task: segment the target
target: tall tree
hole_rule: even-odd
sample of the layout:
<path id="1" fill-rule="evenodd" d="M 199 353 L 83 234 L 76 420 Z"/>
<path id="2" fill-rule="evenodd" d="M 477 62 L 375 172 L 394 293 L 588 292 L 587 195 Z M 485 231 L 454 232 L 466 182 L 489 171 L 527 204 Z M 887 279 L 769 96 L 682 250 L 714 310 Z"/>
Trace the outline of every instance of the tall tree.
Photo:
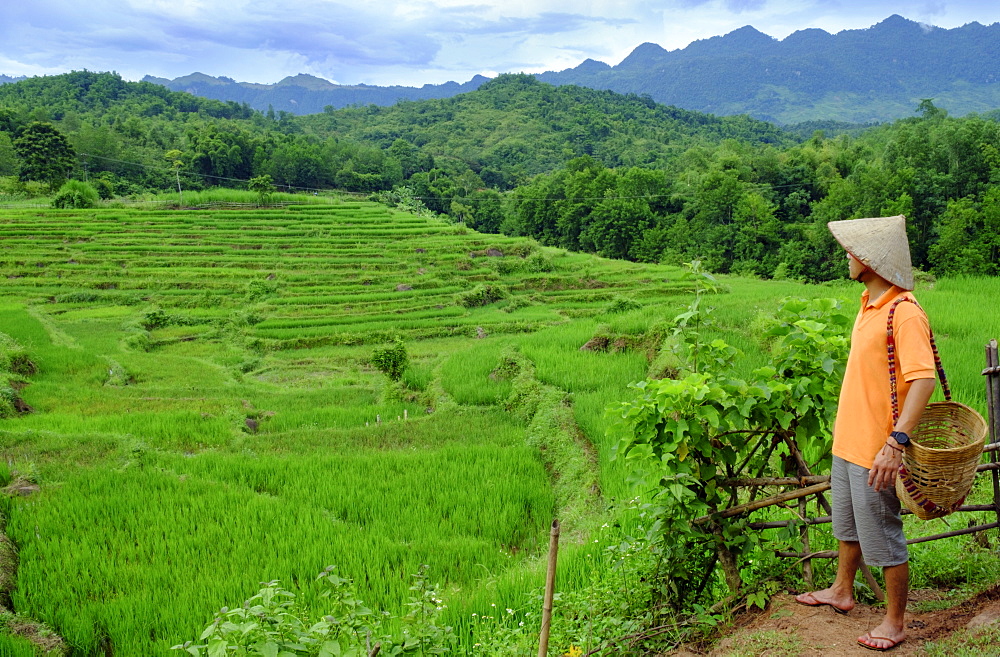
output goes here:
<path id="1" fill-rule="evenodd" d="M 51 123 L 31 122 L 13 143 L 15 149 L 21 160 L 19 176 L 22 181 L 34 180 L 48 183 L 52 186 L 57 186 L 63 182 L 75 163 L 75 151 L 66 138 Z"/>

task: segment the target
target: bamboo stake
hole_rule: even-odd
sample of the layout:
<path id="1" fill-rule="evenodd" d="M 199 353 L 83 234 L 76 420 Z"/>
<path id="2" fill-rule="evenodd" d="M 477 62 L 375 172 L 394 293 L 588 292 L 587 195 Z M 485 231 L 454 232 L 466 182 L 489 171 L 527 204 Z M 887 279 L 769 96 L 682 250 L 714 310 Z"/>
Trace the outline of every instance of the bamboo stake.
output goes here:
<path id="1" fill-rule="evenodd" d="M 1000 522 L 1000 471 L 994 468 L 1000 465 L 996 449 L 1000 446 L 1000 430 L 997 425 L 1000 420 L 1000 381 L 998 377 L 997 370 L 1000 365 L 1000 356 L 998 356 L 998 344 L 996 339 L 992 339 L 986 346 L 987 371 L 983 371 L 986 376 L 987 406 L 988 410 L 990 459 L 993 470 L 993 481 L 994 503 L 998 522 Z"/>
<path id="2" fill-rule="evenodd" d="M 552 606 L 554 594 L 558 548 L 560 528 L 559 522 L 556 518 L 552 523 L 550 534 L 550 545 L 545 593 L 543 602 L 542 621 L 539 640 L 538 657 L 546 657 L 547 653 L 551 620 Z"/>
<path id="3" fill-rule="evenodd" d="M 805 517 L 801 519 L 785 521 L 759 522 L 748 523 L 748 527 L 755 530 L 761 530 L 787 527 L 793 523 L 811 525 L 828 524 L 832 522 L 831 516 L 821 516 L 814 518 Z M 961 512 L 994 511 L 994 504 L 983 504 L 981 505 L 964 505 L 955 510 L 956 513 Z M 901 509 L 901 515 L 913 514 L 907 509 Z"/>
<path id="4" fill-rule="evenodd" d="M 741 478 L 723 479 L 722 486 L 745 487 L 809 485 L 827 482 L 831 479 L 829 475 L 808 475 L 799 477 L 771 477 L 749 478 Z"/>
<path id="5" fill-rule="evenodd" d="M 770 506 L 798 499 L 805 496 L 822 492 L 830 488 L 829 481 L 807 487 L 790 491 L 786 491 L 769 497 L 728 508 L 717 514 L 703 516 L 694 520 L 693 524 L 702 524 L 715 517 L 727 518 Z"/>
<path id="6" fill-rule="evenodd" d="M 907 545 L 912 544 L 925 542 L 974 533 L 1000 527 L 1000 522 L 991 523 L 962 529 L 924 537 L 920 537 L 908 540 Z"/>
<path id="7" fill-rule="evenodd" d="M 975 533 L 1000 527 L 1000 522 L 995 522 L 963 529 L 922 537 L 915 538 L 906 540 L 908 545 L 937 540 Z M 806 554 L 782 551 L 776 552 L 779 557 L 799 558 L 836 558 L 839 551 L 833 550 Z"/>
<path id="8" fill-rule="evenodd" d="M 806 559 L 803 563 L 803 575 L 805 583 L 811 588 L 813 587 L 813 570 L 811 560 Z M 804 551 L 808 553 L 810 548 L 808 525 L 803 524 L 799 529 L 801 539 Z M 807 506 L 807 498 L 803 497 L 798 500 L 800 517 L 806 517 L 808 513 Z"/>

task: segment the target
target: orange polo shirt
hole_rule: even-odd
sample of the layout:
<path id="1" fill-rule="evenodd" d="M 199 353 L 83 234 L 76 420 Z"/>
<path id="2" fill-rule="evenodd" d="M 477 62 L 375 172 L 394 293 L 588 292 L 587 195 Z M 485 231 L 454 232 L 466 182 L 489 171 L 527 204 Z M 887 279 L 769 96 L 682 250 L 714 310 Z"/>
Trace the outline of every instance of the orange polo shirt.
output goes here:
<path id="1" fill-rule="evenodd" d="M 861 295 L 861 308 L 853 328 L 850 349 L 834 427 L 833 455 L 866 468 L 871 468 L 875 457 L 893 429 L 886 331 L 888 315 L 892 302 L 901 297 L 914 298 L 912 294 L 894 285 L 872 303 L 867 290 Z M 894 328 L 898 399 L 898 405 L 901 412 L 912 380 L 935 377 L 935 367 L 928 319 L 915 303 L 904 302 L 897 306 L 894 315 Z"/>

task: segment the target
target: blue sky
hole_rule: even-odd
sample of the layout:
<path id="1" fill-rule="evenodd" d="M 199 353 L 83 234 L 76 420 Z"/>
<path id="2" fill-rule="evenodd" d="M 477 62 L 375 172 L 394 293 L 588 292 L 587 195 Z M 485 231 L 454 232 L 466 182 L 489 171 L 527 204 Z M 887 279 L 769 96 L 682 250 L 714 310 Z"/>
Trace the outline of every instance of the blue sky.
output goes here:
<path id="1" fill-rule="evenodd" d="M 672 50 L 749 25 L 779 40 L 800 29 L 820 28 L 830 32 L 868 28 L 893 14 L 948 30 L 974 21 L 985 25 L 1000 22 L 1000 2 L 993 0 L 667 0 L 651 1 L 553 0 L 409 0 L 405 2 L 349 0 L 3 0 L 0 9 L 0 75 L 53 75 L 71 70 L 116 71 L 131 81 L 148 74 L 169 79 L 197 72 L 268 84 L 302 72 L 342 84 L 408 85 L 437 84 L 451 80 L 463 82 L 477 74 L 491 76 L 505 72 L 540 72 L 574 67 L 589 57 L 615 66 L 641 43 L 651 42 Z"/>

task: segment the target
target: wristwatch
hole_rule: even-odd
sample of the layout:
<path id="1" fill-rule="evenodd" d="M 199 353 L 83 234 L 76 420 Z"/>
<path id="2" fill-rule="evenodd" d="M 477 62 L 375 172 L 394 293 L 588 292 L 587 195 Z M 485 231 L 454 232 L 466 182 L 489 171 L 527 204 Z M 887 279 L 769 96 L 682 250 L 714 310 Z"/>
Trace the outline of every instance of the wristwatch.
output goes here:
<path id="1" fill-rule="evenodd" d="M 892 431 L 890 435 L 899 445 L 904 446 L 908 445 L 911 441 L 910 437 L 904 432 L 898 431 Z"/>

